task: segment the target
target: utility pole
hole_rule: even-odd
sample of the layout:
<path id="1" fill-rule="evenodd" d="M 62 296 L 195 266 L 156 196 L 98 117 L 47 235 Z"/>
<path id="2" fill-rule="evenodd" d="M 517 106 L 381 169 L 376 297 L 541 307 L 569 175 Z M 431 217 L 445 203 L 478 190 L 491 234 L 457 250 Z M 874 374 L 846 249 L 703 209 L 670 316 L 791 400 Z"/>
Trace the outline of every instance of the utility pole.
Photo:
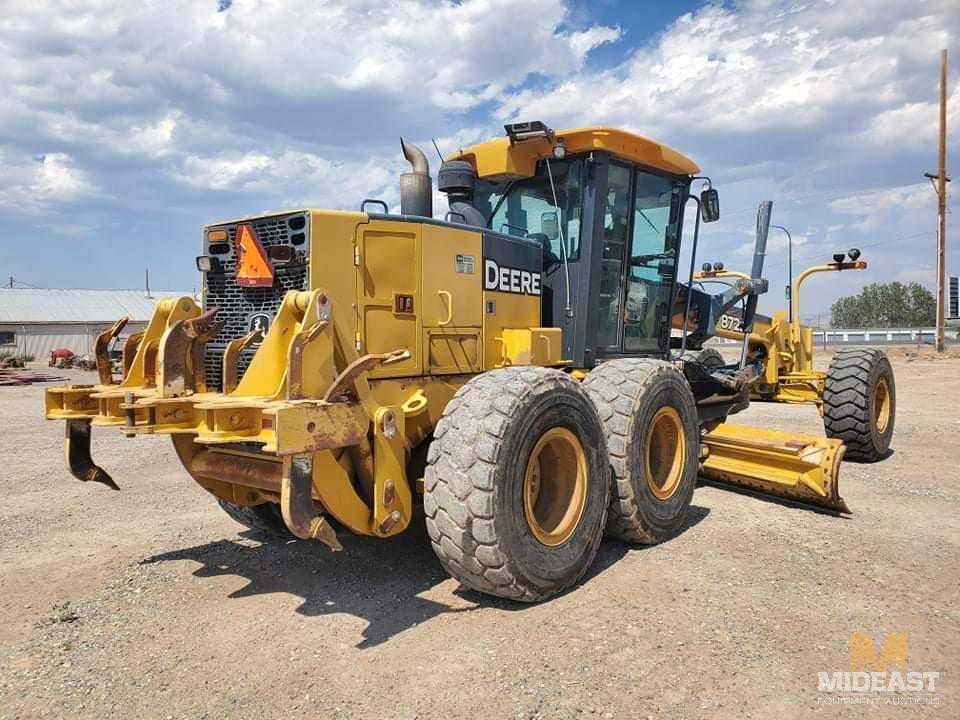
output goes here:
<path id="1" fill-rule="evenodd" d="M 936 351 L 944 352 L 945 284 L 946 205 L 946 183 L 951 180 L 946 174 L 946 145 L 947 73 L 947 50 L 943 49 L 941 57 L 939 135 L 938 162 L 938 172 L 936 176 L 929 173 L 924 173 L 932 182 L 936 179 L 935 187 L 938 197 L 937 269 Z"/>
<path id="2" fill-rule="evenodd" d="M 947 50 L 943 48 L 941 59 L 940 106 L 940 122 L 938 164 L 938 213 L 939 219 L 938 242 L 938 295 L 937 352 L 944 352 L 945 297 L 946 192 L 946 157 L 947 63 Z"/>

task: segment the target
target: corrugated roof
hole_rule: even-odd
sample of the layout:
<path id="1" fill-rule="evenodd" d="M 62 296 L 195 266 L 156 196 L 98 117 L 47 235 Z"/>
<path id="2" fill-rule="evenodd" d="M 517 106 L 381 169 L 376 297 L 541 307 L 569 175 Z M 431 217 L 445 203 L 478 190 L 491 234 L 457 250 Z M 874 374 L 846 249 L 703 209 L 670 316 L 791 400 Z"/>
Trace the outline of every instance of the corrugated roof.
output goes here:
<path id="1" fill-rule="evenodd" d="M 0 323 L 67 322 L 112 322 L 125 314 L 133 321 L 147 321 L 152 315 L 155 303 L 158 299 L 166 297 L 193 296 L 193 292 L 175 291 L 151 291 L 151 297 L 147 297 L 145 290 L 46 289 L 0 288 Z"/>

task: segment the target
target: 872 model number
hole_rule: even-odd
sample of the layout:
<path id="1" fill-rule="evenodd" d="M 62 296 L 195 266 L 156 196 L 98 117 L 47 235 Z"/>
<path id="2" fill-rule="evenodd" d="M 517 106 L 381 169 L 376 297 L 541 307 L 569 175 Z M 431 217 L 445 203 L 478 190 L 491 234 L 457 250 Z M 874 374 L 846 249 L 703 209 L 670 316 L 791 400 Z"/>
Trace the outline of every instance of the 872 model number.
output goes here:
<path id="1" fill-rule="evenodd" d="M 721 329 L 736 332 L 742 332 L 742 319 L 737 316 L 726 314 L 722 314 L 719 320 L 719 325 Z"/>

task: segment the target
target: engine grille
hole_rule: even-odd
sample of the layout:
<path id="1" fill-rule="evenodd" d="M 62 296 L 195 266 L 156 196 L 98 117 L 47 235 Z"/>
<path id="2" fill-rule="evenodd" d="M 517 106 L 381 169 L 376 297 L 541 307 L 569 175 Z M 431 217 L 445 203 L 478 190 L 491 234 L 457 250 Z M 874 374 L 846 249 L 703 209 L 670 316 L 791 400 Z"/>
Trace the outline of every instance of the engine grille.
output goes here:
<path id="1" fill-rule="evenodd" d="M 205 376 L 208 390 L 222 390 L 222 358 L 227 342 L 249 333 L 254 316 L 263 314 L 272 320 L 276 314 L 286 292 L 292 290 L 306 290 L 308 282 L 309 214 L 299 213 L 263 218 L 250 221 L 261 244 L 266 248 L 276 245 L 290 245 L 294 252 L 294 261 L 284 265 L 275 265 L 273 287 L 241 287 L 236 284 L 236 252 L 235 243 L 237 224 L 209 228 L 227 230 L 228 243 L 205 243 L 205 252 L 219 259 L 223 267 L 223 273 L 207 273 L 203 303 L 204 310 L 213 307 L 219 308 L 217 318 L 224 323 L 222 330 L 207 346 L 205 357 Z M 259 344 L 255 344 L 243 351 L 238 362 L 240 378 L 245 373 Z"/>

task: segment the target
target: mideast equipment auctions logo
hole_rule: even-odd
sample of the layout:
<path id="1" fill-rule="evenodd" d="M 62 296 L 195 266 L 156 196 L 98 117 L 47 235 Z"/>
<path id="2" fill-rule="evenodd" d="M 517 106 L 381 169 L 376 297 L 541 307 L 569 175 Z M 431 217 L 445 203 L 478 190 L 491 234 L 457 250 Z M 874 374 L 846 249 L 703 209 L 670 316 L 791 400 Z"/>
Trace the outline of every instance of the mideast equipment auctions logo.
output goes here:
<path id="1" fill-rule="evenodd" d="M 849 671 L 818 672 L 818 705 L 940 705 L 936 693 L 940 672 L 914 669 L 909 664 L 907 633 L 889 633 L 884 635 L 879 656 L 870 632 L 851 632 L 849 639 Z"/>

